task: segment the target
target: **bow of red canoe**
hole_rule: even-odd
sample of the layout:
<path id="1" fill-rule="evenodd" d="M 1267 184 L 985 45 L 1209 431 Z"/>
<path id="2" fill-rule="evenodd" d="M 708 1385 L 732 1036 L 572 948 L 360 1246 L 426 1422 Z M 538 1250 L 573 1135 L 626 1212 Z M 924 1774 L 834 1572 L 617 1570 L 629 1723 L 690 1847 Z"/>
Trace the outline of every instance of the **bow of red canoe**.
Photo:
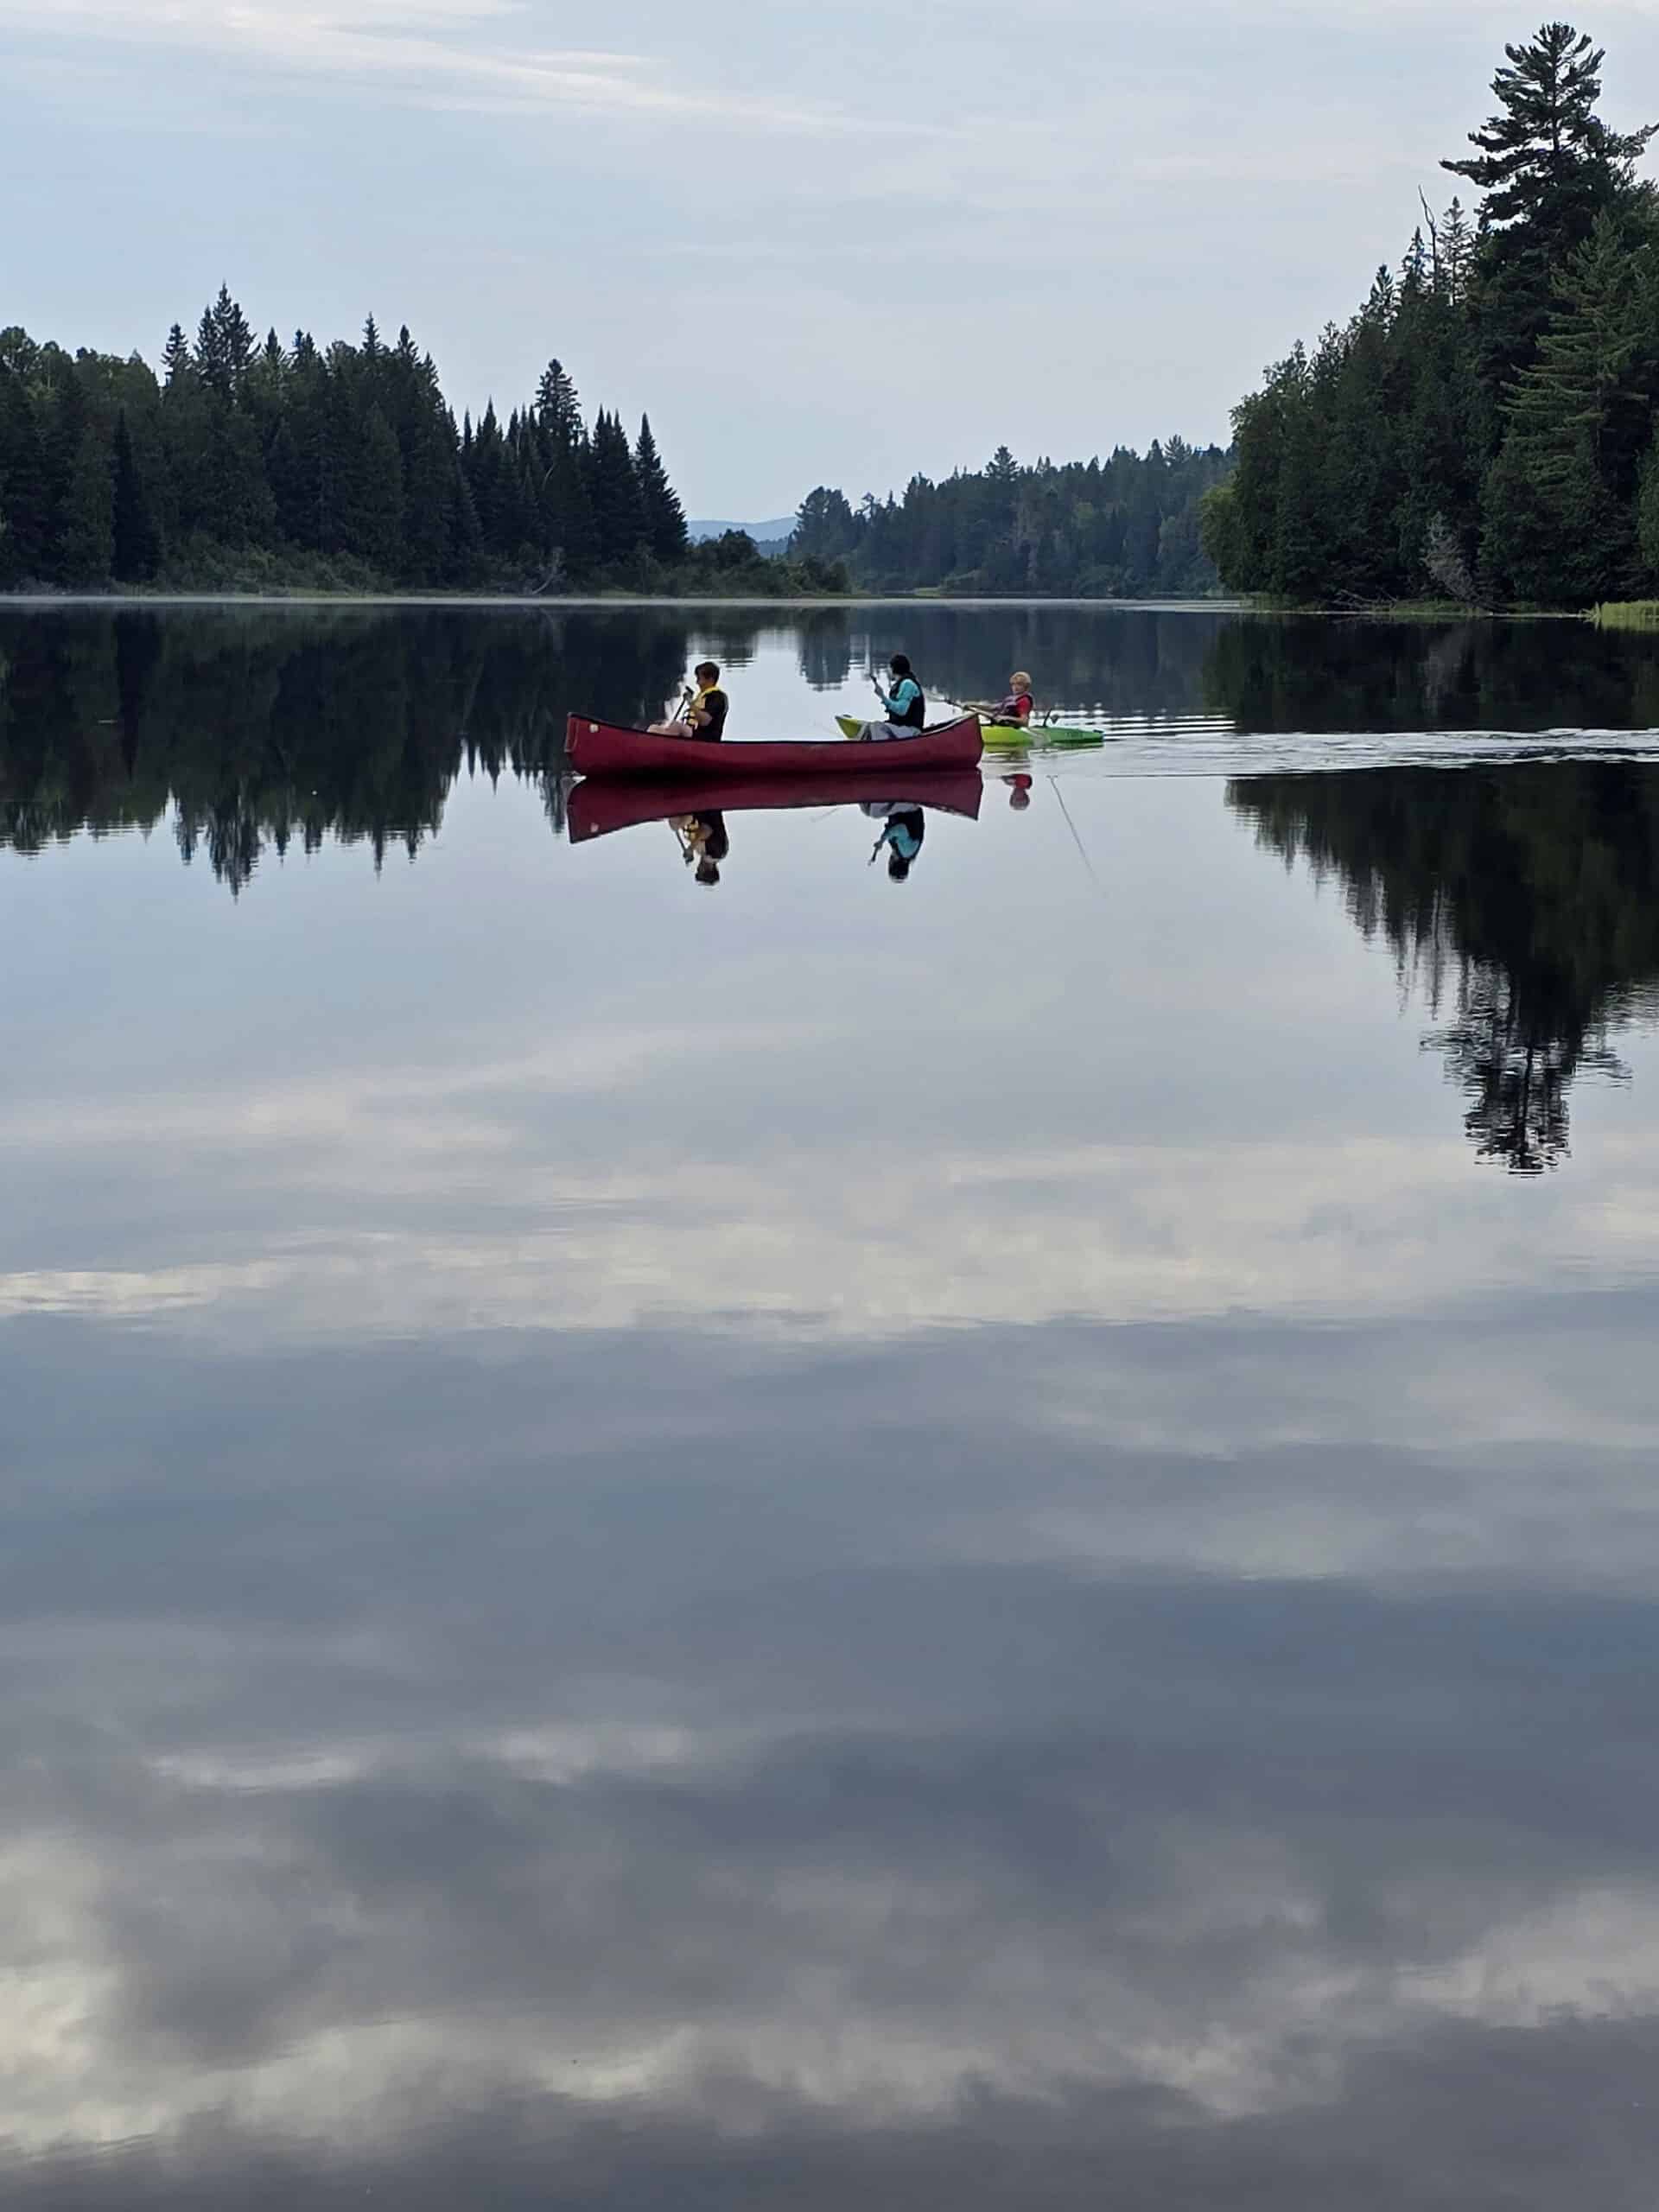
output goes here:
<path id="1" fill-rule="evenodd" d="M 977 717 L 964 717 L 907 738 L 862 744 L 846 741 L 728 741 L 718 742 L 660 735 L 572 714 L 567 723 L 567 760 L 570 768 L 586 776 L 694 781 L 701 785 L 764 778 L 861 778 L 876 766 L 888 791 L 902 788 L 918 770 L 976 768 L 982 750 Z"/>

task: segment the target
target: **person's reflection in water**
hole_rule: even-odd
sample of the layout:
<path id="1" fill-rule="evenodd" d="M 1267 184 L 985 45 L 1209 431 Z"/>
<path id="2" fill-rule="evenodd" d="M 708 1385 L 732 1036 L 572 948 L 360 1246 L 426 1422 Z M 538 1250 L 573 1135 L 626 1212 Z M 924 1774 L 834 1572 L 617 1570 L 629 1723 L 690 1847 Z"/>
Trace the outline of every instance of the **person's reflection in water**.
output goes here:
<path id="1" fill-rule="evenodd" d="M 729 839 L 721 811 L 714 811 L 677 818 L 671 825 L 681 842 L 683 861 L 689 866 L 695 865 L 695 880 L 706 887 L 716 887 L 721 881 L 720 865 L 729 855 Z"/>
<path id="2" fill-rule="evenodd" d="M 1003 776 L 1002 780 L 1010 789 L 1009 808 L 1014 810 L 1023 811 L 1030 807 L 1033 778 L 1027 773 L 1014 773 Z"/>
<path id="3" fill-rule="evenodd" d="M 923 845 L 925 834 L 925 821 L 923 808 L 910 802 L 862 802 L 861 810 L 869 819 L 883 821 L 884 827 L 871 855 L 871 865 L 886 848 L 889 880 L 901 883 L 906 880 Z"/>

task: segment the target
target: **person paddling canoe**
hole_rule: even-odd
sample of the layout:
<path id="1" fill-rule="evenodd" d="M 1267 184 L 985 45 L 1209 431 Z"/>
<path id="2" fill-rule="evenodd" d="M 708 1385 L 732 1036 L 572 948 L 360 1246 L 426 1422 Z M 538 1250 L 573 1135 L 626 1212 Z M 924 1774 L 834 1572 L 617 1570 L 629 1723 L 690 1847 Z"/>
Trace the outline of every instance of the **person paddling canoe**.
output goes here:
<path id="1" fill-rule="evenodd" d="M 925 727 L 926 702 L 925 692 L 915 677 L 907 655 L 896 652 L 888 663 L 893 689 L 887 692 L 877 683 L 877 695 L 887 712 L 887 719 L 862 725 L 855 741 L 878 741 L 911 738 Z"/>
<path id="2" fill-rule="evenodd" d="M 651 733 L 715 741 L 721 740 L 729 707 L 728 697 L 720 687 L 721 671 L 717 664 L 705 661 L 693 671 L 698 690 L 688 696 L 682 716 L 651 725 Z"/>

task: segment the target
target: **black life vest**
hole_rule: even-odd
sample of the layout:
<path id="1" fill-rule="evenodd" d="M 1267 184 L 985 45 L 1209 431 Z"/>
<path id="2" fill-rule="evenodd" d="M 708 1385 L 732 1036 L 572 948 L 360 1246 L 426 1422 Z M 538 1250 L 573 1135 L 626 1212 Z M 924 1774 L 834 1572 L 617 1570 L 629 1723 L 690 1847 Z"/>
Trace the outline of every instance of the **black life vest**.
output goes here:
<path id="1" fill-rule="evenodd" d="M 918 683 L 917 696 L 901 712 L 894 713 L 892 719 L 895 726 L 910 728 L 918 731 L 925 728 L 926 718 L 926 697 L 912 674 L 911 680 Z"/>

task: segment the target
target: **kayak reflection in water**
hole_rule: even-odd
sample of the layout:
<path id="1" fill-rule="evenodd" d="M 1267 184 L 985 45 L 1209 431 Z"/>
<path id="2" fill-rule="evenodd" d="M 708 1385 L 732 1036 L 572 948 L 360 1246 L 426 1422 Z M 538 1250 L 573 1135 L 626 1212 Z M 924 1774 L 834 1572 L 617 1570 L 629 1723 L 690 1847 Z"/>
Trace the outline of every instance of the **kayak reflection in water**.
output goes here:
<path id="1" fill-rule="evenodd" d="M 871 866 L 885 848 L 887 852 L 887 871 L 890 880 L 901 883 L 906 880 L 920 852 L 925 836 L 925 818 L 921 807 L 912 803 L 869 801 L 861 803 L 861 810 L 869 819 L 883 821 L 883 829 L 871 855 Z"/>
<path id="2" fill-rule="evenodd" d="M 697 687 L 695 693 L 688 689 L 683 701 L 681 715 L 650 725 L 650 734 L 717 741 L 721 740 L 729 708 L 728 697 L 720 687 L 721 670 L 716 664 L 706 661 L 693 671 Z"/>
<path id="3" fill-rule="evenodd" d="M 695 880 L 710 888 L 721 882 L 720 865 L 729 855 L 729 840 L 722 814 L 716 811 L 674 818 L 671 824 L 681 843 L 683 861 L 689 866 L 695 864 Z"/>

